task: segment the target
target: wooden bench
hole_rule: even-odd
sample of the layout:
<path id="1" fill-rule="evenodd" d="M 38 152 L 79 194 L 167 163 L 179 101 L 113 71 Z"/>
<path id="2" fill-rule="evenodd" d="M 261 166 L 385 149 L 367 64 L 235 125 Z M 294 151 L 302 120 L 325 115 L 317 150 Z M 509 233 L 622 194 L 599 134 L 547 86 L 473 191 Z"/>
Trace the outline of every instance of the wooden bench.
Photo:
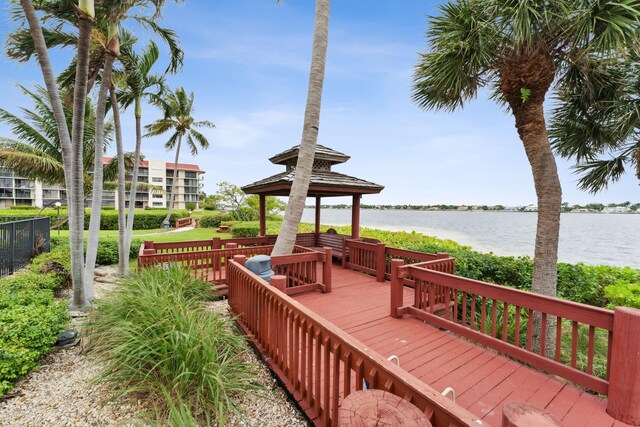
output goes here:
<path id="1" fill-rule="evenodd" d="M 221 225 L 215 230 L 219 233 L 229 233 L 230 231 L 230 227 L 228 226 L 223 226 Z"/>

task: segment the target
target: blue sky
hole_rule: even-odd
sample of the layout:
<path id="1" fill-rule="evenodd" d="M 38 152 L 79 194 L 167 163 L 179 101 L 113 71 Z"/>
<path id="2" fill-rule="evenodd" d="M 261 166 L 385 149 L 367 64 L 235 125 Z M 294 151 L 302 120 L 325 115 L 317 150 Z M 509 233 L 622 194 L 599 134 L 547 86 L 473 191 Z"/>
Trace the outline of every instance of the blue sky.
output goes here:
<path id="1" fill-rule="evenodd" d="M 435 13 L 436 2 L 407 0 L 397 1 L 342 0 L 332 2 L 328 53 L 319 138 L 319 143 L 352 155 L 351 161 L 334 169 L 387 186 L 381 194 L 364 198 L 364 203 L 379 204 L 528 204 L 536 201 L 530 168 L 510 115 L 501 110 L 482 94 L 462 110 L 452 113 L 423 112 L 410 100 L 412 71 L 419 52 L 425 49 L 426 15 Z M 168 6 L 162 24 L 177 30 L 185 51 L 185 65 L 181 74 L 168 78 L 171 86 L 183 86 L 196 95 L 196 119 L 213 121 L 218 128 L 204 131 L 211 143 L 210 149 L 193 159 L 185 151 L 180 161 L 198 163 L 205 171 L 205 192 L 214 193 L 217 182 L 226 181 L 242 185 L 282 171 L 282 167 L 270 164 L 266 158 L 300 142 L 312 41 L 314 2 L 307 0 L 287 0 L 278 5 L 268 0 L 200 1 Z M 637 180 L 629 174 L 605 192 L 592 196 L 577 189 L 570 162 L 557 159 L 565 201 L 571 203 L 640 201 Z M 16 83 L 30 86 L 43 81 L 35 62 L 17 64 L 3 56 L 0 60 L 0 107 L 15 112 L 27 104 Z M 144 139 L 143 152 L 147 158 L 173 160 L 173 153 L 167 153 L 163 147 L 166 137 Z M 134 111 L 126 111 L 123 116 L 125 149 L 134 150 Z M 14 27 L 5 2 L 0 14 L 0 28 L 4 37 Z M 52 56 L 57 72 L 69 61 L 70 52 L 54 50 Z M 143 122 L 148 123 L 160 115 L 152 106 L 144 106 Z M 0 124 L 0 136 L 11 136 L 8 128 Z M 144 41 L 144 32 L 137 28 L 137 32 Z M 164 70 L 165 60 L 157 70 Z"/>

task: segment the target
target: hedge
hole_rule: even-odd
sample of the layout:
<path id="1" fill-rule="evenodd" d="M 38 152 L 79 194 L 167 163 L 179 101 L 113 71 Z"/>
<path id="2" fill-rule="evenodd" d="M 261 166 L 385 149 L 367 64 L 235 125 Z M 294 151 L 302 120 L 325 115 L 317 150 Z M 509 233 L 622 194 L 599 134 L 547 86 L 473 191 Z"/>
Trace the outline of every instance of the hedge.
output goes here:
<path id="1" fill-rule="evenodd" d="M 220 226 L 223 221 L 233 221 L 233 216 L 231 213 L 218 211 L 214 211 L 213 213 L 204 215 L 200 219 L 199 224 L 201 228 L 216 228 Z"/>
<path id="2" fill-rule="evenodd" d="M 158 210 L 152 208 L 148 210 L 136 210 L 135 213 L 133 226 L 135 230 L 143 230 L 161 228 L 163 221 L 167 214 L 167 209 Z M 101 210 L 101 230 L 118 230 L 118 212 L 111 209 Z M 14 210 L 10 209 L 0 209 L 0 216 L 22 218 L 30 218 L 37 215 L 40 209 L 29 209 Z M 57 222 L 58 214 L 57 209 L 46 209 L 39 214 L 50 217 L 52 228 Z M 186 210 L 174 210 L 170 219 L 171 225 L 174 226 L 176 219 L 190 216 Z M 85 208 L 85 230 L 88 230 L 90 218 L 90 210 Z M 68 214 L 66 208 L 60 210 L 60 216 L 61 220 L 65 219 Z M 64 230 L 68 230 L 68 222 L 59 227 Z"/>
<path id="3" fill-rule="evenodd" d="M 68 257 L 63 248 L 55 248 L 52 253 L 38 256 L 25 272 L 0 280 L 0 349 L 0 397 L 10 390 L 15 382 L 38 365 L 38 361 L 47 353 L 56 341 L 58 333 L 64 330 L 68 320 L 66 301 L 59 301 L 54 298 L 54 292 L 64 286 L 63 279 L 53 274 L 41 274 L 40 269 L 46 262 L 57 260 L 68 262 Z"/>
<path id="4" fill-rule="evenodd" d="M 61 263 L 70 271 L 70 258 L 68 242 L 68 237 L 62 237 L 52 236 L 51 241 L 52 247 L 57 249 L 48 254 L 44 254 L 38 257 L 34 260 L 29 268 L 37 268 L 37 265 L 46 262 L 53 261 Z M 108 265 L 119 263 L 118 254 L 118 241 L 117 237 L 101 237 L 98 244 L 98 249 L 96 263 L 100 265 Z M 137 238 L 133 238 L 131 244 L 129 256 L 130 260 L 138 257 L 139 249 L 144 240 Z"/>
<path id="5" fill-rule="evenodd" d="M 252 223 L 237 223 L 231 227 L 231 233 L 233 237 L 255 237 L 259 235 L 259 226 Z"/>

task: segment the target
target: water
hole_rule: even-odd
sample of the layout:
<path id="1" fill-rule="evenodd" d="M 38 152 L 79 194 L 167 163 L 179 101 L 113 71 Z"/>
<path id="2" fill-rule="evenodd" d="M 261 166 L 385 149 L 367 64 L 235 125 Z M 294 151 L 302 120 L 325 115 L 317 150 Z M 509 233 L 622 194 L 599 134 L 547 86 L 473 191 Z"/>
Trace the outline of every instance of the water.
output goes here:
<path id="1" fill-rule="evenodd" d="M 458 211 L 369 210 L 361 210 L 361 226 L 394 231 L 414 231 L 444 239 L 450 239 L 479 251 L 490 252 L 500 255 L 526 255 L 533 256 L 537 214 L 520 212 Z M 559 252 L 559 260 L 572 263 L 581 262 L 594 265 L 602 264 L 640 268 L 640 246 L 637 241 L 640 234 L 640 214 L 594 214 L 564 213 L 561 217 Z M 322 224 L 341 225 L 351 225 L 351 211 L 347 209 L 322 209 L 321 220 Z M 303 222 L 314 222 L 314 209 L 304 209 Z"/>

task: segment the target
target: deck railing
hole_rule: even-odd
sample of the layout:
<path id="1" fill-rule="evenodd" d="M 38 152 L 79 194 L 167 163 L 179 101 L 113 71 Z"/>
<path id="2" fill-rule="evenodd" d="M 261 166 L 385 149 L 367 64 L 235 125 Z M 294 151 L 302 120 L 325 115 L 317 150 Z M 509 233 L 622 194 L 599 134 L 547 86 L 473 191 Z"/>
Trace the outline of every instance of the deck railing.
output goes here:
<path id="1" fill-rule="evenodd" d="M 602 394 L 608 394 L 614 317 L 613 311 L 452 275 L 441 271 L 435 271 L 429 263 L 404 265 L 402 260 L 393 260 L 391 287 L 391 316 L 398 317 L 407 314 L 460 335 L 538 368 L 559 376 Z M 408 278 L 415 280 L 415 299 L 411 305 L 403 305 L 402 283 Z M 601 361 L 604 379 L 599 377 L 594 367 L 596 356 L 606 359 Z M 596 355 L 595 346 L 601 348 L 601 353 Z M 551 327 L 535 327 L 534 323 Z"/>
<path id="2" fill-rule="evenodd" d="M 444 253 L 433 254 L 389 247 L 382 243 L 369 243 L 359 240 L 345 239 L 345 248 L 348 252 L 349 256 L 343 262 L 343 266 L 352 269 L 375 275 L 378 281 L 390 280 L 391 276 L 391 259 L 402 259 L 408 264 L 413 264 L 425 262 L 435 262 L 431 268 L 450 273 L 453 273 L 455 269 L 455 260 Z M 404 284 L 414 288 L 414 282 L 408 277 Z"/>
<path id="3" fill-rule="evenodd" d="M 463 426 L 478 425 L 477 418 L 441 395 L 343 331 L 250 272 L 237 262 L 230 262 L 229 267 L 229 304 L 240 325 L 253 341 L 266 360 L 305 410 L 308 416 L 317 424 L 328 426 L 337 426 L 340 401 L 354 391 L 362 389 L 364 380 L 373 388 L 385 390 L 399 396 L 412 403 L 427 414 L 434 426 Z"/>
<path id="4" fill-rule="evenodd" d="M 193 217 L 187 217 L 185 218 L 180 218 L 176 219 L 175 223 L 175 227 L 176 229 L 185 227 L 193 225 Z"/>

